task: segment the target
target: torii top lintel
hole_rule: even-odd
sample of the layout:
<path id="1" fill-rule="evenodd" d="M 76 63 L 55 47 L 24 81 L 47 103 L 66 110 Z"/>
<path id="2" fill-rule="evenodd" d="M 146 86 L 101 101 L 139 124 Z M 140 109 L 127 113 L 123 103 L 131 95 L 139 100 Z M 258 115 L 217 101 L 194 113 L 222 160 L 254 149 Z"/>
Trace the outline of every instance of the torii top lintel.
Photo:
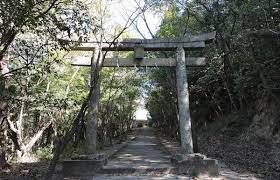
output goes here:
<path id="1" fill-rule="evenodd" d="M 200 49 L 205 47 L 205 44 L 209 43 L 213 40 L 215 39 L 216 33 L 217 32 L 210 32 L 212 33 L 207 33 L 194 36 L 189 36 L 180 38 L 164 39 L 124 39 L 124 40 L 120 42 L 116 42 L 115 44 L 105 43 L 102 44 L 102 50 L 107 51 L 132 51 L 137 47 L 142 47 L 147 51 L 173 50 L 179 47 L 182 47 L 186 49 Z M 77 51 L 91 51 L 93 50 L 95 45 L 93 43 L 93 46 L 84 46 L 76 47 L 72 48 L 72 50 Z"/>

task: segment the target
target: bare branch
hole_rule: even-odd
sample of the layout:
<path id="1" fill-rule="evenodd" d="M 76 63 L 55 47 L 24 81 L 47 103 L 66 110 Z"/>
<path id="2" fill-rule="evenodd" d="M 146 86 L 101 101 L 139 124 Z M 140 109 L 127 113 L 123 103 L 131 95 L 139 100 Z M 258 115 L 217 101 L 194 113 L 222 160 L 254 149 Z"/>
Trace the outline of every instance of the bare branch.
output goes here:
<path id="1" fill-rule="evenodd" d="M 143 39 L 147 39 L 146 38 L 142 33 L 140 29 L 138 27 L 137 22 L 135 22 L 133 23 L 135 30 L 136 28 L 136 30 L 140 35 Z"/>
<path id="2" fill-rule="evenodd" d="M 144 21 L 146 27 L 148 31 L 152 38 L 154 38 L 155 37 L 151 30 L 146 18 L 145 12 L 148 10 L 147 6 L 141 7 L 141 6 L 137 0 L 135 0 L 133 1 L 137 4 L 137 8 L 139 9 L 142 16 L 141 16 L 143 21 Z M 146 39 L 142 32 L 141 31 L 138 27 L 138 26 L 134 24 L 137 31 L 143 38 L 144 39 Z"/>
<path id="3" fill-rule="evenodd" d="M 146 18 L 145 13 L 146 12 L 142 11 L 143 12 L 142 16 L 143 14 L 143 19 L 145 23 L 146 27 L 148 30 L 152 38 L 154 38 L 155 37 L 151 30 L 149 26 Z"/>

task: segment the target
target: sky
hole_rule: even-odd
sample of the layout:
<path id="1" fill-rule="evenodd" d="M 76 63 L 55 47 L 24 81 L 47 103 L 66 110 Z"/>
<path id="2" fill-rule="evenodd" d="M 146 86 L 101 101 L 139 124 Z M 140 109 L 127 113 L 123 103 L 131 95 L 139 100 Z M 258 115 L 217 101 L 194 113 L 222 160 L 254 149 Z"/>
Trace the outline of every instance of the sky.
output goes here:
<path id="1" fill-rule="evenodd" d="M 145 107 L 145 102 L 144 98 L 139 98 L 137 101 L 138 105 L 139 104 L 137 109 L 136 110 L 135 114 L 134 115 L 136 120 L 147 120 L 147 114 L 149 113 L 147 109 Z"/>
<path id="2" fill-rule="evenodd" d="M 126 23 L 129 18 L 130 15 L 136 10 L 138 6 L 137 3 L 141 6 L 145 5 L 144 4 L 144 0 L 114 0 L 110 1 L 107 1 L 107 6 L 109 11 L 111 15 L 112 23 L 116 25 L 117 24 L 121 25 L 122 26 Z M 154 33 L 158 30 L 162 17 L 159 12 L 155 13 L 153 10 L 149 9 L 144 13 L 149 27 L 153 34 Z M 146 38 L 151 38 L 151 36 L 145 24 L 145 21 L 139 16 L 135 22 L 137 24 L 138 28 L 145 37 Z M 132 25 L 128 30 L 129 34 L 132 38 L 142 38 L 142 36 L 137 32 L 136 28 Z"/>

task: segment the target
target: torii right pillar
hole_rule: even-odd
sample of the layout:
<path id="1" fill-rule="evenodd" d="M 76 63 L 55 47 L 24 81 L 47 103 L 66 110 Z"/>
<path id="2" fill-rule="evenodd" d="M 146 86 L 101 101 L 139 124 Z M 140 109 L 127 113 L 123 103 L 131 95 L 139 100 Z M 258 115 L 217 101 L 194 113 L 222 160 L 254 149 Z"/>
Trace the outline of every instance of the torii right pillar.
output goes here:
<path id="1" fill-rule="evenodd" d="M 192 138 L 191 121 L 189 105 L 189 95 L 187 77 L 186 66 L 186 62 L 185 51 L 183 47 L 178 47 L 177 50 L 177 55 L 176 60 L 177 58 L 176 73 L 177 93 L 178 104 L 179 114 L 180 132 L 181 140 L 181 150 L 185 153 L 189 154 L 193 153 L 193 143 Z"/>

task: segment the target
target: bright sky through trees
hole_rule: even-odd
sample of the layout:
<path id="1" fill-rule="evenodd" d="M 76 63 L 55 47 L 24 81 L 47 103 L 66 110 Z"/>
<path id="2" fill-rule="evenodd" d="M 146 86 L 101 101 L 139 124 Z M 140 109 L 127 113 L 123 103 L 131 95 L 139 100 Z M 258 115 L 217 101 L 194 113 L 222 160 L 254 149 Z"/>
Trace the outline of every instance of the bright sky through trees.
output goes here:
<path id="1" fill-rule="evenodd" d="M 123 26 L 127 21 L 129 17 L 132 13 L 136 11 L 136 10 L 139 6 L 139 4 L 142 8 L 144 4 L 144 0 L 114 0 L 107 3 L 110 12 L 112 20 L 111 23 L 113 23 L 115 27 L 116 26 L 118 25 Z M 151 36 L 145 24 L 145 22 L 141 16 L 139 16 L 135 22 L 135 25 L 133 25 L 128 29 L 129 35 L 134 36 L 132 37 L 142 38 L 140 34 L 136 30 L 135 26 L 136 24 L 138 28 L 141 32 L 146 38 L 151 38 Z M 146 16 L 147 23 L 152 33 L 154 33 L 158 30 L 161 20 L 161 15 L 157 13 L 157 15 L 152 9 L 148 9 L 145 13 L 145 18 Z"/>
<path id="2" fill-rule="evenodd" d="M 137 100 L 138 106 L 134 115 L 135 115 L 135 119 L 138 120 L 147 120 L 147 116 L 149 112 L 148 111 L 145 107 L 145 102 L 144 98 L 140 98 Z"/>

